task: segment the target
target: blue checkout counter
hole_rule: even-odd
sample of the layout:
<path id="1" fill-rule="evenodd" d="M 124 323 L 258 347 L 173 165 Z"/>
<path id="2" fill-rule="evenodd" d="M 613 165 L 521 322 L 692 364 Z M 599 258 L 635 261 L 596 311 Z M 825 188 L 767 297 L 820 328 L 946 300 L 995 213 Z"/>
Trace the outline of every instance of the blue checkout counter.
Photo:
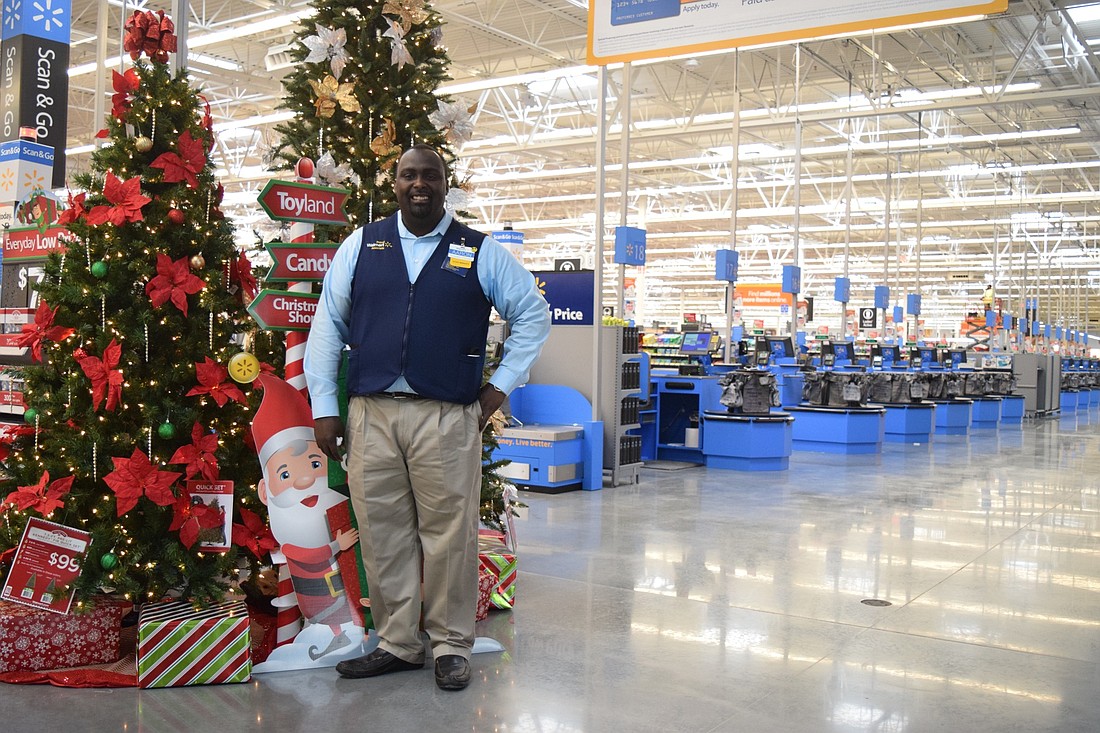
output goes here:
<path id="1" fill-rule="evenodd" d="M 756 471 L 782 470 L 788 468 L 791 445 L 792 418 L 786 413 L 773 412 L 766 415 L 732 415 L 720 401 L 722 390 L 718 376 L 679 376 L 654 370 L 649 402 L 640 412 L 643 460 L 669 460 L 704 464 L 710 468 Z"/>

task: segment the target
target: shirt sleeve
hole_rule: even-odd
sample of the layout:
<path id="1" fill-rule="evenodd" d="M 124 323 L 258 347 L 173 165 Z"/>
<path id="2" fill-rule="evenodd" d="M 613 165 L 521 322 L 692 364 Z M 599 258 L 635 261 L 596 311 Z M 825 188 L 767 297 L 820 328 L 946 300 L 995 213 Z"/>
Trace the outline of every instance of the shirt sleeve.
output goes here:
<path id="1" fill-rule="evenodd" d="M 351 304 L 351 286 L 361 246 L 362 229 L 356 229 L 340 246 L 323 281 L 322 291 L 309 333 L 304 360 L 304 370 L 310 395 L 314 418 L 338 416 L 337 377 L 342 353 L 348 341 Z"/>
<path id="2" fill-rule="evenodd" d="M 496 310 L 509 324 L 510 334 L 504 344 L 504 354 L 500 364 L 490 379 L 492 384 L 506 394 L 527 381 L 531 369 L 537 359 L 550 332 L 551 320 L 547 303 L 539 291 L 534 276 L 501 244 L 487 235 L 478 258 L 478 276 L 486 296 Z"/>

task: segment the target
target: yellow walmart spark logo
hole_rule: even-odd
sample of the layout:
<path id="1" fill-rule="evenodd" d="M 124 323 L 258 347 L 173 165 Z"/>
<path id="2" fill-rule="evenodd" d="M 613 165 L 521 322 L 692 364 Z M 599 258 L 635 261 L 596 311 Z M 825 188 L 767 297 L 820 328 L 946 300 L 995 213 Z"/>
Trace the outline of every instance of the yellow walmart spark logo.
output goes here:
<path id="1" fill-rule="evenodd" d="M 7 192 L 11 190 L 14 184 L 15 174 L 10 168 L 0 173 L 0 190 Z"/>
<path id="2" fill-rule="evenodd" d="M 545 289 L 546 287 L 546 282 L 542 279 L 536 276 L 536 285 L 541 296 L 545 297 L 546 293 Z"/>

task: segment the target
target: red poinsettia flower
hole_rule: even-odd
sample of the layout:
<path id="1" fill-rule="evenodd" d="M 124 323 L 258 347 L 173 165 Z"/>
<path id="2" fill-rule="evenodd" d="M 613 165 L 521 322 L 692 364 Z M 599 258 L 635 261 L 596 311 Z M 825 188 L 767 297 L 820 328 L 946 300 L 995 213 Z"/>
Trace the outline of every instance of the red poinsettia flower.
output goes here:
<path id="1" fill-rule="evenodd" d="M 168 61 L 168 52 L 177 52 L 177 39 L 174 33 L 174 23 L 161 11 L 156 12 L 135 10 L 124 26 L 125 34 L 123 41 L 123 49 L 136 61 L 143 52 L 152 60 L 162 63 Z"/>
<path id="2" fill-rule="evenodd" d="M 270 529 L 258 514 L 242 506 L 239 510 L 243 523 L 233 523 L 232 541 L 235 545 L 246 548 L 256 557 L 260 560 L 265 554 L 278 547 L 278 543 L 275 539 Z"/>
<path id="3" fill-rule="evenodd" d="M 130 109 L 133 99 L 132 95 L 140 86 L 140 80 L 135 69 L 131 68 L 120 74 L 116 71 L 112 71 L 112 84 L 115 93 L 112 97 L 112 107 L 111 114 L 122 122 Z"/>
<path id="4" fill-rule="evenodd" d="M 43 341 L 61 342 L 68 338 L 76 331 L 72 328 L 53 325 L 57 309 L 50 309 L 45 300 L 41 300 L 36 310 L 34 322 L 22 325 L 22 332 L 15 340 L 16 345 L 22 348 L 30 348 L 33 361 L 42 362 L 41 347 Z"/>
<path id="5" fill-rule="evenodd" d="M 258 291 L 257 281 L 252 271 L 252 265 L 243 251 L 236 260 L 230 262 L 230 284 L 239 288 L 242 302 L 251 302 L 255 297 Z"/>
<path id="6" fill-rule="evenodd" d="M 144 496 L 159 506 L 169 506 L 177 499 L 170 488 L 181 475 L 177 472 L 160 471 L 140 448 L 136 448 L 130 458 L 111 457 L 115 470 L 108 474 L 103 479 L 116 495 L 117 516 L 121 516 L 137 505 L 139 499 Z"/>
<path id="7" fill-rule="evenodd" d="M 36 431 L 35 427 L 27 425 L 4 424 L 0 426 L 0 461 L 5 461 L 11 453 L 12 447 L 15 440 L 20 436 L 29 435 L 33 435 Z"/>
<path id="8" fill-rule="evenodd" d="M 6 497 L 3 504 L 21 511 L 31 509 L 43 516 L 48 516 L 55 510 L 63 506 L 61 498 L 70 492 L 74 477 L 70 476 L 49 483 L 49 471 L 44 471 L 37 484 L 30 486 L 20 486 Z"/>
<path id="9" fill-rule="evenodd" d="M 145 289 L 151 300 L 154 307 L 158 308 L 169 300 L 186 316 L 188 312 L 188 295 L 197 293 L 204 288 L 204 282 L 190 271 L 187 257 L 182 257 L 174 263 L 166 254 L 161 253 L 157 254 L 157 267 L 158 275 L 150 280 Z"/>
<path id="10" fill-rule="evenodd" d="M 94 207 L 86 216 L 86 220 L 90 225 L 97 226 L 106 222 L 119 226 L 129 222 L 143 221 L 142 207 L 153 199 L 141 195 L 140 189 L 141 179 L 137 176 L 122 182 L 111 172 L 107 172 L 103 192 L 104 196 L 112 206 L 100 205 Z"/>
<path id="11" fill-rule="evenodd" d="M 106 409 L 113 412 L 120 401 L 123 378 L 121 370 L 116 369 L 119 363 L 121 355 L 121 346 L 113 339 L 104 351 L 103 357 L 85 356 L 77 361 L 87 377 L 91 380 L 93 389 L 93 410 L 97 410 L 106 397 Z"/>
<path id="12" fill-rule="evenodd" d="M 87 212 L 83 205 L 86 197 L 86 193 L 81 193 L 74 197 L 70 191 L 68 197 L 68 208 L 62 211 L 58 217 L 57 222 L 58 226 L 66 226 L 86 216 Z"/>
<path id="13" fill-rule="evenodd" d="M 197 421 L 193 424 L 192 435 L 192 444 L 182 446 L 177 449 L 169 461 L 170 464 L 185 464 L 185 478 L 190 479 L 196 475 L 200 475 L 208 481 L 218 481 L 219 473 L 218 462 L 215 453 L 218 447 L 218 435 L 212 432 L 205 432 Z"/>
<path id="14" fill-rule="evenodd" d="M 212 507 L 200 502 L 193 502 L 189 492 L 184 489 L 176 499 L 173 506 L 173 519 L 168 531 L 179 531 L 181 544 L 190 549 L 198 538 L 201 530 L 220 526 L 224 521 L 224 509 L 217 507 Z"/>
<path id="15" fill-rule="evenodd" d="M 209 394 L 219 406 L 224 406 L 230 398 L 244 405 L 247 401 L 243 392 L 232 382 L 228 381 L 228 370 L 219 363 L 206 356 L 203 363 L 195 363 L 197 379 L 201 386 L 193 387 L 186 396 Z"/>
<path id="16" fill-rule="evenodd" d="M 180 136 L 177 145 L 178 152 L 166 152 L 157 157 L 149 166 L 163 169 L 163 182 L 173 182 L 186 181 L 189 188 L 198 188 L 197 174 L 202 171 L 206 163 L 206 151 L 202 142 L 194 139 L 189 130 L 185 130 Z"/>

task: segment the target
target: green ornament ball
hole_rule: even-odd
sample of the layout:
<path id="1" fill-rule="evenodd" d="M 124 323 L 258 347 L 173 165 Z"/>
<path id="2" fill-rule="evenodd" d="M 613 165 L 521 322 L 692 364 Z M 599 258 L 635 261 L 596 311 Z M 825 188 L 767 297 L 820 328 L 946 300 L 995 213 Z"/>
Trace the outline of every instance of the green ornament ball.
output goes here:
<path id="1" fill-rule="evenodd" d="M 176 429 L 174 425 L 169 422 L 164 422 L 158 427 L 157 432 L 160 438 L 167 440 L 174 438 L 176 434 Z"/>
<path id="2" fill-rule="evenodd" d="M 108 266 L 106 262 L 102 261 L 97 261 L 91 265 L 91 272 L 95 278 L 101 279 L 107 275 L 108 271 Z"/>
<path id="3" fill-rule="evenodd" d="M 99 560 L 100 566 L 105 570 L 111 570 L 118 566 L 119 561 L 118 556 L 110 552 L 101 556 Z"/>
<path id="4" fill-rule="evenodd" d="M 26 423 L 30 424 L 34 423 L 38 415 L 38 411 L 34 408 L 28 408 L 24 413 L 24 419 Z"/>

